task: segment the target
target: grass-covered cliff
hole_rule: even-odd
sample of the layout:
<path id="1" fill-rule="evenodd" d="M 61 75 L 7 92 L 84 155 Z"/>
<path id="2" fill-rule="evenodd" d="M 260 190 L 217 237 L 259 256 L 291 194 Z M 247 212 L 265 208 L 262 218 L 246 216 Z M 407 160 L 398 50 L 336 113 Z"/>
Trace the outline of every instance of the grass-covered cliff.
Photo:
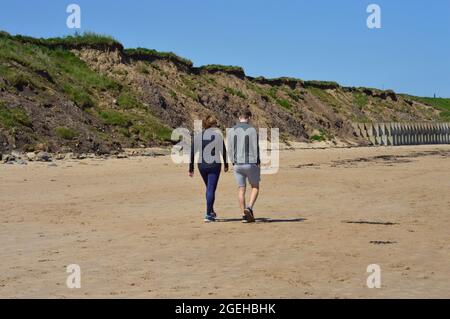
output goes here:
<path id="1" fill-rule="evenodd" d="M 450 120 L 450 99 L 438 99 L 409 96 L 376 89 L 343 87 L 333 82 L 311 81 L 289 78 L 267 79 L 262 77 L 254 78 L 247 76 L 241 67 L 216 65 L 194 67 L 192 62 L 173 53 L 166 53 L 144 48 L 126 49 L 117 41 L 109 37 L 90 34 L 49 39 L 38 39 L 0 32 L 0 151 L 46 149 L 52 151 L 65 151 L 106 153 L 125 147 L 138 147 L 169 143 L 172 128 L 182 126 L 191 128 L 194 120 L 208 114 L 215 114 L 224 128 L 233 125 L 237 110 L 249 106 L 254 113 L 256 125 L 263 127 L 279 127 L 283 138 L 310 141 L 330 139 L 355 140 L 349 124 L 353 121 L 431 121 Z"/>

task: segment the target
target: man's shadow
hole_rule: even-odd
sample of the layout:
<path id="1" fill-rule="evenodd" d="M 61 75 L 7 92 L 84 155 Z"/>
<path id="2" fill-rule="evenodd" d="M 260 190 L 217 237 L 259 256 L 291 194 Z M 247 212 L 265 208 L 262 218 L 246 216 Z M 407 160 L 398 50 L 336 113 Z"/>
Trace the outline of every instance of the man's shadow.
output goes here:
<path id="1" fill-rule="evenodd" d="M 255 222 L 258 223 L 281 223 L 298 222 L 302 222 L 308 219 L 303 218 L 286 218 L 288 219 L 274 218 L 276 219 L 271 218 L 259 217 L 260 218 L 255 218 Z M 242 218 L 218 218 L 217 217 L 216 222 L 242 222 Z"/>

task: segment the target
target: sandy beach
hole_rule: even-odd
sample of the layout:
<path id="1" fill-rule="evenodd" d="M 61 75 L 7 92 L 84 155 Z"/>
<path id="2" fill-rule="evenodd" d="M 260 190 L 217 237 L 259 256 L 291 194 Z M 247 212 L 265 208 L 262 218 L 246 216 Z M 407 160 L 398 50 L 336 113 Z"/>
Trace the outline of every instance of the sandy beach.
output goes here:
<path id="1" fill-rule="evenodd" d="M 263 176 L 260 199 L 255 208 L 257 224 L 241 224 L 237 205 L 235 181 L 231 172 L 221 176 L 216 203 L 219 223 L 203 224 L 204 200 L 204 186 L 197 171 L 193 180 L 188 177 L 186 165 L 174 165 L 169 156 L 155 158 L 135 157 L 124 159 L 93 159 L 56 161 L 57 167 L 35 162 L 25 165 L 0 165 L 0 297 L 5 298 L 167 298 L 408 298 L 425 297 L 450 298 L 450 145 L 430 145 L 426 146 L 291 150 L 281 151 L 279 174 Z M 70 264 L 79 264 L 82 272 L 80 289 L 69 289 L 66 285 L 66 267 Z M 378 264 L 381 268 L 382 288 L 370 290 L 366 284 L 368 264 Z"/>

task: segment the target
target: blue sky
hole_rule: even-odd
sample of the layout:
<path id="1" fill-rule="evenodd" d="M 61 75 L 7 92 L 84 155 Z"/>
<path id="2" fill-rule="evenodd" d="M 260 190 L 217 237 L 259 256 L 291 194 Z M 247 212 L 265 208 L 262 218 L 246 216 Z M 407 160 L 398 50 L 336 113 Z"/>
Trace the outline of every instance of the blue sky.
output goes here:
<path id="1" fill-rule="evenodd" d="M 450 0 L 422 0 L 270 0 L 120 0 L 18 0 L 10 1 L 2 0 L 0 7 L 0 28 L 13 34 L 23 34 L 38 37 L 60 36 L 75 33 L 66 27 L 66 6 L 72 3 L 80 4 L 82 12 L 82 31 L 92 31 L 113 36 L 127 47 L 145 47 L 165 51 L 172 51 L 193 61 L 196 66 L 213 63 L 242 66 L 248 75 L 269 77 L 288 76 L 305 79 L 334 80 L 343 85 L 376 87 L 424 96 L 450 97 Z M 380 5 L 382 12 L 382 29 L 368 29 L 366 25 L 366 7 L 372 3 Z"/>

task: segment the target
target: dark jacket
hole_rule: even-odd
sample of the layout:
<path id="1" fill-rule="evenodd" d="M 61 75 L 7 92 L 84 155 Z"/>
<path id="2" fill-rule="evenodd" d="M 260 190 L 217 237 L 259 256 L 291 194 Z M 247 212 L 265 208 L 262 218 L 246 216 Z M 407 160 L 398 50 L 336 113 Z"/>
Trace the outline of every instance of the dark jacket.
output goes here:
<path id="1" fill-rule="evenodd" d="M 205 147 L 214 141 L 217 135 L 211 136 L 211 139 L 207 140 L 204 136 L 205 131 L 201 131 L 201 136 L 197 135 L 193 135 L 191 143 L 190 159 L 189 168 L 189 172 L 194 172 L 194 167 L 195 155 L 198 151 L 203 153 Z M 228 167 L 227 153 L 224 141 L 222 136 L 219 137 L 222 141 L 222 148 L 221 153 L 223 160 L 225 168 L 229 168 Z M 204 168 L 214 168 L 216 167 L 221 168 L 221 162 L 206 163 L 203 159 L 202 162 L 198 164 L 199 168 L 203 167 Z M 195 138 L 201 138 L 201 150 L 194 142 Z M 215 148 L 211 155 L 215 157 Z"/>

